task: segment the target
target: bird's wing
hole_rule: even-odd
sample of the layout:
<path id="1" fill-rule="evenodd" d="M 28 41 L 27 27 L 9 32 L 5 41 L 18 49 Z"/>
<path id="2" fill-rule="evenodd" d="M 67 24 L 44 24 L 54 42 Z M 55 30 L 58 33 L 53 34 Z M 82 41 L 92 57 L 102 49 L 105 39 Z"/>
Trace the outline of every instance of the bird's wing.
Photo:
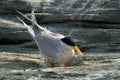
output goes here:
<path id="1" fill-rule="evenodd" d="M 35 18 L 34 13 L 34 11 L 31 13 L 32 17 L 31 19 L 26 16 L 20 12 L 17 12 L 24 17 L 26 19 L 33 24 L 32 27 L 28 26 L 22 19 L 18 18 L 27 28 L 30 34 L 32 34 L 33 38 L 37 44 L 38 48 L 42 51 L 40 52 L 44 52 L 42 53 L 47 57 L 53 58 L 57 58 L 58 56 L 58 54 L 62 53 L 60 56 L 63 54 L 59 49 L 59 47 L 63 47 L 62 46 L 60 43 L 60 39 L 64 37 L 63 35 L 53 33 L 48 30 L 45 29 L 38 25 Z M 43 31 L 41 34 L 40 31 L 43 30 Z M 63 51 L 62 48 L 61 50 Z"/>
<path id="2" fill-rule="evenodd" d="M 18 11 L 16 12 L 19 13 L 24 18 L 29 21 L 29 22 L 32 23 L 34 26 L 32 26 L 38 28 L 40 31 L 44 31 L 44 28 L 42 27 L 35 21 L 36 20 L 34 16 L 32 16 L 32 19 L 28 18 L 27 16 L 22 13 Z M 32 12 L 32 15 L 33 15 L 34 11 Z M 32 20 L 33 19 L 33 20 Z"/>
<path id="3" fill-rule="evenodd" d="M 17 17 L 27 29 L 33 38 L 34 37 L 35 37 L 34 31 L 33 31 L 32 27 L 28 26 L 21 18 Z"/>
<path id="4" fill-rule="evenodd" d="M 37 23 L 36 16 L 35 18 L 34 10 L 32 10 L 31 15 L 31 20 L 36 23 Z M 36 25 L 32 23 L 33 27 L 34 26 Z"/>
<path id="5" fill-rule="evenodd" d="M 60 36 L 54 36 L 48 33 L 44 33 L 41 35 L 39 35 L 35 37 L 36 39 L 37 44 L 38 42 L 38 46 L 40 50 L 42 53 L 40 54 L 42 54 L 46 57 L 52 58 L 56 58 L 59 52 L 58 48 L 60 47 L 60 39 L 58 39 L 62 36 L 58 37 Z"/>

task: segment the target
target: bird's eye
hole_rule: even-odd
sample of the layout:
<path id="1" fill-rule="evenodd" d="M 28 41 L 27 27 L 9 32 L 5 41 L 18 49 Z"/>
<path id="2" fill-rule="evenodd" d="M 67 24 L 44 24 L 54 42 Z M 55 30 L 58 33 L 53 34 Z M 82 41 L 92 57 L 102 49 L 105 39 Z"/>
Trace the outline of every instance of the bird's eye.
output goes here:
<path id="1" fill-rule="evenodd" d="M 62 41 L 68 45 L 73 46 L 75 46 L 75 42 L 69 37 L 64 37 L 66 38 L 62 38 L 61 41 Z"/>

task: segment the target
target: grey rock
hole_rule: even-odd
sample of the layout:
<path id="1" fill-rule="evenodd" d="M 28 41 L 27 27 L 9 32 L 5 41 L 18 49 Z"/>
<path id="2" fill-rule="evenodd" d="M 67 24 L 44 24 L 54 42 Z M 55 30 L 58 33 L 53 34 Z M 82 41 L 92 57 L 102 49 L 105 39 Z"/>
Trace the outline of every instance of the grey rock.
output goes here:
<path id="1" fill-rule="evenodd" d="M 120 15 L 120 5 L 120 1 L 116 0 L 89 0 L 68 0 L 70 1 L 64 0 L 3 0 L 1 1 L 0 2 L 0 44 L 21 44 L 21 48 L 22 47 L 36 48 L 37 47 L 35 43 L 23 25 L 22 26 L 16 17 L 16 16 L 20 16 L 16 13 L 16 11 L 20 11 L 24 13 L 28 16 L 30 16 L 30 12 L 34 9 L 36 13 L 35 14 L 39 23 L 43 26 L 54 32 L 59 33 L 75 38 L 79 47 L 84 51 L 89 52 L 119 52 L 120 50 L 120 35 L 119 37 L 120 31 Z M 48 24 L 45 23 L 50 23 Z"/>
<path id="2" fill-rule="evenodd" d="M 20 44 L 28 41 L 32 41 L 33 40 L 30 35 L 26 30 L 23 25 L 19 24 L 18 22 L 14 22 L 14 21 L 10 19 L 16 17 L 14 16 L 0 16 L 0 44 Z"/>
<path id="3" fill-rule="evenodd" d="M 33 1 L 27 0 L 4 0 L 0 1 L 0 14 L 10 14 L 14 13 L 15 14 L 17 10 L 27 13 L 32 11 L 31 10 L 35 9 L 35 11 L 41 14 L 42 13 L 50 14 L 46 16 L 46 14 L 43 18 L 39 18 L 40 22 L 46 22 L 46 23 L 50 21 L 51 22 L 62 21 L 73 21 L 77 20 L 98 21 L 105 22 L 116 23 L 120 23 L 120 17 L 119 19 L 120 11 L 120 4 L 118 0 L 113 0 L 115 1 L 109 0 L 77 0 L 68 0 L 70 1 L 62 0 L 44 0 L 31 0 Z M 39 16 L 41 16 L 40 14 Z"/>

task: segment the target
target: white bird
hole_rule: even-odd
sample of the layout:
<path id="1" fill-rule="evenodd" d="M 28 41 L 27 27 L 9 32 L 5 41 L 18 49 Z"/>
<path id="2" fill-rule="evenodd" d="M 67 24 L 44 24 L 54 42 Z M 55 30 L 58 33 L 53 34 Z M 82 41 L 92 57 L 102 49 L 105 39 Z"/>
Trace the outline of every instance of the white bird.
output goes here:
<path id="1" fill-rule="evenodd" d="M 48 30 L 45 28 L 39 25 L 38 24 L 35 17 L 34 12 L 33 10 L 31 14 L 31 19 L 29 18 L 25 15 L 18 11 L 17 11 L 19 14 L 32 24 L 32 26 L 27 25 L 22 19 L 18 17 L 18 18 L 23 24 L 27 29 L 28 31 L 31 35 L 35 41 L 40 51 L 40 54 L 44 57 L 48 67 L 52 67 L 55 65 L 52 63 L 56 63 L 60 65 L 60 66 L 64 66 L 64 67 L 68 65 L 66 65 L 73 56 L 75 52 L 75 51 L 81 55 L 83 55 L 79 48 L 75 44 L 71 39 L 72 38 L 66 37 L 63 35 L 51 32 L 52 31 Z"/>

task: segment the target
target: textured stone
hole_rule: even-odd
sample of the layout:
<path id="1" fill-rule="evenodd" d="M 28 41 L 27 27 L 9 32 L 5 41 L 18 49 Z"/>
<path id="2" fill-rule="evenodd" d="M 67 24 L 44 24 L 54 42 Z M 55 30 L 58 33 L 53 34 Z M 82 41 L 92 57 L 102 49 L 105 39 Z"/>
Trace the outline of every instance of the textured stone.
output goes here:
<path id="1" fill-rule="evenodd" d="M 26 30 L 24 26 L 19 23 L 18 19 L 16 19 L 16 16 L 20 16 L 16 13 L 16 11 L 20 11 L 24 13 L 28 16 L 30 16 L 30 12 L 34 9 L 36 13 L 35 14 L 39 23 L 43 26 L 47 27 L 49 29 L 54 32 L 63 34 L 72 37 L 76 39 L 77 43 L 82 50 L 82 51 L 95 52 L 119 52 L 120 50 L 120 35 L 119 37 L 120 31 L 120 5 L 120 1 L 118 0 L 1 0 L 0 3 L 0 44 L 19 44 L 27 42 L 33 40 Z M 31 46 L 32 44 L 34 48 L 37 45 L 33 45 L 33 42 L 30 42 L 28 46 L 26 45 L 28 44 L 23 44 L 22 47 L 32 47 Z M 49 23 L 50 24 L 45 24 L 45 23 Z"/>
<path id="2" fill-rule="evenodd" d="M 23 43 L 27 41 L 31 41 L 32 39 L 29 33 L 25 30 L 24 26 L 18 23 L 19 22 L 15 22 L 10 18 L 14 18 L 16 16 L 0 16 L 0 44 L 18 44 Z"/>
<path id="3" fill-rule="evenodd" d="M 117 0 L 99 0 L 31 0 L 33 1 L 29 0 L 3 0 L 1 1 L 0 2 L 0 10 L 1 14 L 6 14 L 17 13 L 14 11 L 20 10 L 18 11 L 27 12 L 31 12 L 32 9 L 35 9 L 36 12 L 41 13 L 46 13 L 50 15 L 48 16 L 46 16 L 41 19 L 39 19 L 43 21 L 44 22 L 56 22 L 56 19 L 60 18 L 61 21 L 66 21 L 67 18 L 68 22 L 70 20 L 80 20 L 97 21 L 105 22 L 116 23 L 120 23 L 120 17 L 119 19 L 120 11 L 120 2 Z M 39 16 L 41 16 L 40 14 Z"/>

